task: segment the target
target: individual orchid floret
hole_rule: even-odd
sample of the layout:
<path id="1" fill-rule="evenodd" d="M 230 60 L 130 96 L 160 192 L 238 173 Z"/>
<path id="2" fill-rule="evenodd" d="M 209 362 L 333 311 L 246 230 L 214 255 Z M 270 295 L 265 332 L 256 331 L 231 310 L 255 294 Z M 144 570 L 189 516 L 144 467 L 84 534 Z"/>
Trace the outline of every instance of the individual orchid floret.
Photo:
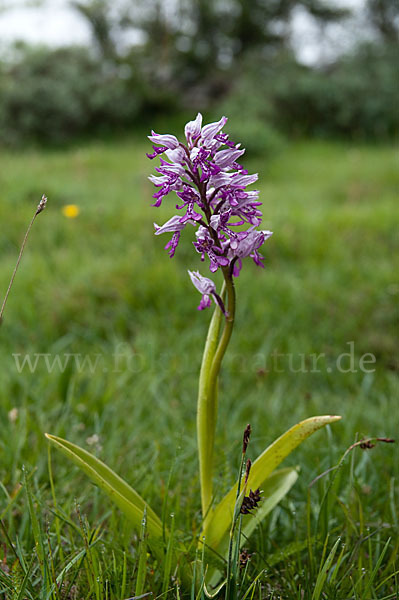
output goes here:
<path id="1" fill-rule="evenodd" d="M 256 250 L 272 235 L 272 231 L 259 231 L 255 229 L 252 229 L 245 232 L 238 233 L 235 238 L 230 241 L 231 255 L 239 258 L 244 258 L 251 255 Z"/>
<path id="2" fill-rule="evenodd" d="M 216 292 L 216 287 L 213 281 L 210 279 L 201 275 L 198 271 L 193 272 L 193 271 L 188 270 L 189 275 L 193 284 L 196 288 L 202 295 L 201 301 L 198 307 L 197 306 L 198 310 L 203 310 L 211 305 L 211 295 L 214 300 L 220 307 L 225 314 L 225 310 L 223 302 L 219 295 Z"/>
<path id="3" fill-rule="evenodd" d="M 242 259 L 250 256 L 258 266 L 263 268 L 264 266 L 262 262 L 264 260 L 262 255 L 257 251 L 270 236 L 271 238 L 272 232 L 267 230 L 261 232 L 253 228 L 245 232 L 239 232 L 234 239 L 230 240 L 230 247 L 228 253 L 232 260 L 233 268 L 233 274 L 236 278 L 241 271 L 242 265 Z"/>
<path id="4" fill-rule="evenodd" d="M 158 235 L 169 232 L 175 232 L 180 231 L 185 228 L 186 224 L 185 222 L 181 222 L 180 216 L 175 215 L 168 220 L 164 225 L 160 226 L 155 223 L 154 224 L 155 231 L 155 235 Z"/>
<path id="5" fill-rule="evenodd" d="M 231 169 L 238 166 L 236 162 L 239 157 L 245 153 L 245 149 L 241 149 L 237 148 L 227 148 L 229 149 L 219 151 L 215 156 L 214 160 L 215 164 L 222 168 L 226 168 L 230 167 Z"/>
<path id="6" fill-rule="evenodd" d="M 177 246 L 179 242 L 181 230 L 185 228 L 185 227 L 189 221 L 181 222 L 180 216 L 174 216 L 166 222 L 163 226 L 159 226 L 154 222 L 155 235 L 158 235 L 169 232 L 173 232 L 173 235 L 170 241 L 166 245 L 165 247 L 169 252 L 170 259 L 174 256 Z M 194 220 L 190 222 L 195 223 Z"/>
<path id="7" fill-rule="evenodd" d="M 226 266 L 230 263 L 229 259 L 225 256 L 223 256 L 223 251 L 217 244 L 207 228 L 202 226 L 196 232 L 197 241 L 192 243 L 196 249 L 201 255 L 201 261 L 205 261 L 205 255 L 208 255 L 210 262 L 210 268 L 211 272 L 216 272 L 219 267 Z"/>
<path id="8" fill-rule="evenodd" d="M 202 121 L 202 117 L 201 113 L 198 113 L 196 119 L 187 123 L 185 127 L 185 135 L 188 145 L 192 146 L 199 137 L 201 133 Z"/>
<path id="9" fill-rule="evenodd" d="M 147 137 L 155 144 L 161 144 L 160 148 L 153 146 L 154 154 L 147 154 L 147 157 L 151 159 L 155 158 L 159 154 L 164 152 L 168 149 L 172 150 L 178 148 L 179 143 L 176 137 L 172 135 L 166 134 L 164 135 L 158 134 L 152 131 L 152 135 Z"/>

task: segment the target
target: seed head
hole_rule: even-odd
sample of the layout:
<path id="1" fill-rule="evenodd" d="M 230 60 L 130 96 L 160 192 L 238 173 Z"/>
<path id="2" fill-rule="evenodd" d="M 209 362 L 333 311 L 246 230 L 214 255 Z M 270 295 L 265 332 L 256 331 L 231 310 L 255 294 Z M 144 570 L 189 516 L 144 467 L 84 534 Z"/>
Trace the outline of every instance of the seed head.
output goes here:
<path id="1" fill-rule="evenodd" d="M 261 499 L 261 492 L 259 488 L 254 491 L 250 490 L 249 495 L 244 497 L 242 505 L 240 510 L 241 514 L 250 514 L 251 510 L 258 508 L 258 504 Z"/>
<path id="2" fill-rule="evenodd" d="M 240 553 L 239 558 L 239 563 L 240 569 L 241 569 L 245 568 L 248 562 L 250 561 L 252 554 L 250 554 L 248 550 L 245 548 L 243 548 Z"/>
<path id="3" fill-rule="evenodd" d="M 243 441 L 243 446 L 242 453 L 245 454 L 246 452 L 250 437 L 251 431 L 251 427 L 249 423 L 244 430 Z"/>
<path id="4" fill-rule="evenodd" d="M 48 200 L 44 193 L 37 207 L 37 209 L 35 215 L 36 216 L 42 212 L 45 209 L 47 201 Z"/>
<path id="5" fill-rule="evenodd" d="M 395 443 L 395 440 L 391 438 L 375 438 L 375 440 L 370 440 L 372 439 L 362 441 L 359 445 L 361 449 L 365 450 L 366 449 L 370 449 L 374 448 L 377 442 L 391 443 Z"/>

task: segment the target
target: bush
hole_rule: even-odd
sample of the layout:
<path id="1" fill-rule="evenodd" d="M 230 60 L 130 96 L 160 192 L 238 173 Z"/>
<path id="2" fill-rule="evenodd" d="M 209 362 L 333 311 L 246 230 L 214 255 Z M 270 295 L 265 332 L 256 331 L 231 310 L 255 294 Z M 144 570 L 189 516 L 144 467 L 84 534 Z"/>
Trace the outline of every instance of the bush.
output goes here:
<path id="1" fill-rule="evenodd" d="M 327 69 L 319 70 L 298 65 L 294 57 L 285 52 L 269 55 L 248 52 L 239 65 L 216 82 L 208 77 L 202 86 L 215 87 L 213 97 L 223 94 L 223 100 L 213 101 L 216 118 L 222 112 L 230 117 L 232 139 L 241 139 L 249 153 L 268 155 L 280 148 L 284 134 L 377 139 L 392 138 L 399 130 L 399 88 L 396 83 L 399 51 L 396 47 L 376 44 L 361 45 L 352 55 L 341 59 Z M 0 144 L 16 145 L 34 140 L 42 142 L 62 143 L 80 136 L 122 130 L 145 120 L 151 126 L 156 115 L 177 115 L 179 110 L 189 104 L 190 112 L 208 108 L 209 100 L 194 87 L 187 87 L 184 93 L 166 83 L 156 82 L 151 71 L 153 65 L 136 50 L 122 58 L 102 59 L 92 54 L 88 48 L 70 47 L 55 50 L 20 46 L 12 64 L 0 63 Z"/>
<path id="2" fill-rule="evenodd" d="M 397 48 L 367 44 L 358 48 L 353 55 L 344 58 L 327 70 L 322 71 L 300 68 L 293 70 L 290 77 L 281 77 L 275 82 L 273 94 L 276 121 L 282 130 L 306 135 L 329 136 L 343 136 L 353 138 L 390 138 L 397 134 L 399 126 L 399 88 L 397 84 L 397 67 L 399 55 Z"/>
<path id="3" fill-rule="evenodd" d="M 133 89 L 131 80 L 120 78 L 117 67 L 107 68 L 91 55 L 88 49 L 77 47 L 71 47 L 53 50 L 41 47 L 33 49 L 23 45 L 19 50 L 17 60 L 11 65 L 2 64 L 0 75 L 0 142 L 12 145 L 34 139 L 46 142 L 63 142 L 77 136 L 123 126 L 134 121 L 141 109 L 142 95 Z"/>
<path id="4" fill-rule="evenodd" d="M 399 87 L 397 83 L 397 68 L 399 53 L 396 47 L 368 44 L 360 46 L 352 55 L 341 59 L 327 69 L 320 70 L 299 65 L 291 55 L 283 54 L 265 60 L 251 56 L 248 62 L 242 65 L 242 74 L 236 76 L 236 82 L 231 91 L 228 100 L 223 103 L 226 114 L 234 115 L 242 139 L 248 138 L 248 149 L 260 152 L 270 151 L 277 147 L 279 139 L 278 132 L 289 135 L 354 138 L 359 139 L 389 139 L 397 134 L 399 127 Z"/>

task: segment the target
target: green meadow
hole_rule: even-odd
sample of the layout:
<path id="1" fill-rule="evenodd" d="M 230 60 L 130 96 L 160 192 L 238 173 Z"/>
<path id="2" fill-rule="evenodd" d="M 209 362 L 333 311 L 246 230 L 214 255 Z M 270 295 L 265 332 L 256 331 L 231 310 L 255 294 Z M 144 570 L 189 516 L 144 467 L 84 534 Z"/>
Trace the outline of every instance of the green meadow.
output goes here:
<path id="1" fill-rule="evenodd" d="M 195 229 L 186 228 L 173 260 L 163 248 L 169 236 L 154 236 L 153 221 L 161 225 L 176 212 L 171 200 L 158 209 L 151 207 L 153 188 L 146 178 L 156 166 L 144 156 L 149 149 L 144 136 L 117 141 L 86 142 L 64 150 L 31 150 L 0 153 L 1 297 L 5 294 L 27 226 L 43 193 L 48 196 L 48 208 L 36 218 L 8 303 L 0 333 L 0 479 L 1 555 L 14 564 L 9 572 L 0 568 L 0 599 L 123 600 L 134 596 L 140 546 L 137 533 L 101 491 L 54 449 L 49 457 L 45 432 L 64 437 L 96 454 L 140 492 L 168 524 L 172 512 L 185 542 L 195 547 L 201 522 L 195 427 L 197 380 L 203 347 L 211 312 L 195 310 L 201 298 L 188 278 L 187 269 L 209 273 L 192 246 Z M 216 492 L 220 499 L 233 483 L 239 464 L 243 429 L 250 422 L 253 432 L 248 454 L 252 459 L 290 426 L 312 415 L 339 414 L 343 420 L 315 434 L 297 449 L 283 465 L 300 465 L 298 482 L 247 543 L 252 556 L 246 571 L 249 583 L 260 574 L 255 594 L 262 599 L 394 600 L 399 592 L 398 530 L 399 494 L 399 445 L 379 442 L 372 448 L 350 450 L 340 468 L 329 472 L 353 443 L 364 438 L 399 438 L 398 353 L 398 162 L 393 147 L 306 141 L 289 143 L 270 157 L 248 156 L 244 163 L 250 172 L 258 172 L 264 216 L 263 228 L 275 233 L 264 245 L 265 270 L 248 261 L 237 281 L 237 318 L 220 380 Z M 148 554 L 144 590 L 158 596 L 165 587 L 163 568 Z M 334 569 L 320 575 L 328 553 L 339 538 Z M 190 597 L 171 580 L 167 582 L 169 598 Z M 74 218 L 67 218 L 62 209 L 75 204 L 81 212 Z M 15 591 L 25 575 L 27 582 L 21 593 Z M 42 560 L 47 566 L 49 577 L 44 581 Z M 37 551 L 39 535 L 44 553 Z"/>

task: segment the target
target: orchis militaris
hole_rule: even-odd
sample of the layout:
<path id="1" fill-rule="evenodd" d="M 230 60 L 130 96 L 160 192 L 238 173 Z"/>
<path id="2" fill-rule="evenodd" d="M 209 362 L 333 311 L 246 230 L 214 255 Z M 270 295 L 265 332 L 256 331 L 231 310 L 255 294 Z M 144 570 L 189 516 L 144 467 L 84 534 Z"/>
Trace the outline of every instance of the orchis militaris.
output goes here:
<path id="1" fill-rule="evenodd" d="M 190 225 L 196 228 L 194 246 L 202 261 L 208 256 L 210 272 L 215 273 L 219 268 L 223 274 L 227 299 L 227 310 L 222 295 L 216 294 L 216 287 L 212 280 L 201 275 L 198 271 L 189 273 L 192 283 L 203 296 L 197 309 L 202 310 L 211 305 L 211 296 L 217 302 L 225 318 L 225 327 L 218 346 L 205 351 L 201 371 L 197 415 L 197 428 L 203 517 L 207 516 L 212 500 L 213 452 L 216 423 L 216 413 L 217 395 L 216 384 L 222 360 L 232 332 L 235 312 L 235 294 L 233 278 L 238 276 L 241 270 L 243 258 L 251 257 L 257 265 L 263 267 L 261 255 L 259 249 L 272 232 L 259 230 L 262 218 L 258 191 L 246 189 L 258 180 L 258 174 L 250 175 L 238 161 L 245 151 L 240 145 L 230 141 L 228 135 L 222 131 L 228 119 L 223 116 L 219 121 L 202 126 L 202 116 L 199 112 L 196 118 L 185 125 L 185 143 L 180 142 L 174 135 L 153 133 L 148 137 L 153 144 L 153 153 L 146 154 L 151 160 L 160 156 L 160 166 L 156 167 L 157 175 L 148 178 L 158 189 L 153 195 L 155 207 L 159 207 L 166 196 L 172 194 L 177 196 L 176 209 L 182 213 L 173 216 L 162 226 L 155 225 L 155 234 L 174 233 L 165 247 L 169 252 L 170 258 L 174 256 L 183 229 Z"/>
<path id="2" fill-rule="evenodd" d="M 200 311 L 216 303 L 206 340 L 200 372 L 197 408 L 197 430 L 203 524 L 199 542 L 202 559 L 193 559 L 183 545 L 173 549 L 173 524 L 170 532 L 156 513 L 138 493 L 102 462 L 85 450 L 56 436 L 46 434 L 51 443 L 82 469 L 122 510 L 138 530 L 145 528 L 149 546 L 161 565 L 166 563 L 164 586 L 168 589 L 171 570 L 180 576 L 187 589 L 206 589 L 206 585 L 216 586 L 225 569 L 223 558 L 227 559 L 227 595 L 235 586 L 235 571 L 230 568 L 232 557 L 238 565 L 241 534 L 247 539 L 262 520 L 288 492 L 298 477 L 296 468 L 276 468 L 306 438 L 322 427 L 341 418 L 336 416 L 320 416 L 307 419 L 294 426 L 268 446 L 241 478 L 250 429 L 244 433 L 242 462 L 237 481 L 219 503 L 215 504 L 213 490 L 213 460 L 217 413 L 217 384 L 221 366 L 233 329 L 236 303 L 234 281 L 241 271 L 243 258 L 251 257 L 257 266 L 263 266 L 259 248 L 273 233 L 259 229 L 262 216 L 257 191 L 247 189 L 259 176 L 250 174 L 237 162 L 245 151 L 239 145 L 232 142 L 222 130 L 227 121 L 226 117 L 202 127 L 202 117 L 199 113 L 196 118 L 185 125 L 185 143 L 179 142 L 174 135 L 152 133 L 148 138 L 154 143 L 153 152 L 147 155 L 151 159 L 160 158 L 160 165 L 156 167 L 157 174 L 148 178 L 156 187 L 154 207 L 159 207 L 166 196 L 173 194 L 177 212 L 163 226 L 155 224 L 155 235 L 166 233 L 173 234 L 166 245 L 170 257 L 174 257 L 183 229 L 195 227 L 194 249 L 201 261 L 209 260 L 209 272 L 221 271 L 224 279 L 222 290 L 218 293 L 214 281 L 196 270 L 188 271 L 191 281 L 201 295 Z M 211 549 L 212 565 L 218 557 L 222 559 L 218 566 L 210 566 L 207 549 Z"/>

